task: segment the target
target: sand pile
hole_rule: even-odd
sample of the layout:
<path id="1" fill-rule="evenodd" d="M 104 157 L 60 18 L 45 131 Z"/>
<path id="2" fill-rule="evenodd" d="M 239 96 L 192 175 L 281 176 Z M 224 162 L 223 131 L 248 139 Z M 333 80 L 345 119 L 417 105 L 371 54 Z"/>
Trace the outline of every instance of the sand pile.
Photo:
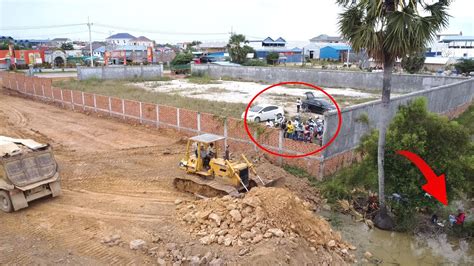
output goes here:
<path id="1" fill-rule="evenodd" d="M 356 248 L 343 242 L 339 233 L 333 231 L 327 221 L 313 214 L 310 203 L 302 200 L 286 189 L 280 188 L 254 188 L 242 198 L 235 198 L 228 196 L 220 198 L 213 198 L 191 202 L 184 202 L 177 205 L 178 219 L 182 220 L 190 229 L 190 232 L 198 237 L 200 243 L 207 245 L 215 243 L 226 246 L 246 246 L 250 244 L 256 244 L 271 238 L 304 238 L 313 247 L 317 248 L 321 247 L 336 252 L 344 257 L 349 257 L 348 250 Z"/>

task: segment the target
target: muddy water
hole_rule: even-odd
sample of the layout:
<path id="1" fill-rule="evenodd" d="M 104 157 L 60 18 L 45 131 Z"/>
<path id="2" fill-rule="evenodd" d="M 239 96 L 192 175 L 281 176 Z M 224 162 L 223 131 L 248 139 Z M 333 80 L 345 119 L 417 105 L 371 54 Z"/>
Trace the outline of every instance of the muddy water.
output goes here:
<path id="1" fill-rule="evenodd" d="M 361 262 L 365 252 L 368 251 L 373 254 L 373 260 L 371 262 L 379 262 L 385 265 L 438 265 L 442 264 L 455 265 L 461 264 L 468 265 L 474 265 L 474 244 L 461 240 L 448 238 L 445 234 L 441 234 L 436 238 L 417 236 L 402 233 L 390 232 L 377 229 L 370 229 L 363 223 L 353 221 L 351 217 L 346 215 L 338 214 L 321 213 L 321 216 L 335 218 L 339 221 L 334 228 L 342 233 L 343 238 L 357 247 L 356 254 L 359 262 Z"/>

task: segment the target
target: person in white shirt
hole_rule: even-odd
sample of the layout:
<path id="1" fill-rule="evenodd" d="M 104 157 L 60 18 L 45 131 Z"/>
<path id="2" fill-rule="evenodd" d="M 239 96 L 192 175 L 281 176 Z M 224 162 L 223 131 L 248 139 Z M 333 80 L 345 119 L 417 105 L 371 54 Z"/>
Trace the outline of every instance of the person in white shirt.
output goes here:
<path id="1" fill-rule="evenodd" d="M 296 102 L 297 112 L 298 113 L 300 113 L 300 109 L 302 104 L 302 102 L 300 98 L 297 98 Z"/>

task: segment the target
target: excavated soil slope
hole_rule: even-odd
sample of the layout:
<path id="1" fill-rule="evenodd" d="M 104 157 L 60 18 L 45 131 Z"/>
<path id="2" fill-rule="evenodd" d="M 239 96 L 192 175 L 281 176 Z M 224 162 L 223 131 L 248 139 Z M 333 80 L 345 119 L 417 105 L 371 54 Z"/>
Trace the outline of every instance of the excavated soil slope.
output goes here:
<path id="1" fill-rule="evenodd" d="M 293 240 L 271 238 L 267 241 L 262 241 L 244 253 L 239 246 L 227 246 L 215 244 L 204 245 L 176 219 L 176 202 L 195 200 L 189 195 L 176 191 L 172 186 L 173 177 L 183 175 L 177 164 L 185 148 L 181 141 L 171 134 L 141 126 L 134 126 L 107 119 L 61 109 L 57 107 L 13 96 L 2 90 L 0 94 L 0 134 L 14 137 L 29 138 L 52 144 L 60 169 L 62 181 L 63 195 L 57 198 L 46 198 L 31 203 L 29 208 L 10 214 L 0 213 L 0 264 L 128 264 L 171 263 L 176 260 L 188 264 L 193 261 L 236 264 L 269 264 L 282 263 L 299 264 L 315 261 L 324 257 L 326 261 L 339 261 L 340 257 L 320 246 L 312 247 L 303 236 Z M 297 195 L 301 198 L 307 200 L 317 193 L 305 187 L 307 183 L 292 176 L 286 176 L 281 186 L 287 182 L 290 186 L 301 186 Z M 266 196 L 261 201 L 274 201 L 275 211 L 284 203 L 277 198 Z M 129 249 L 130 240 L 143 239 L 145 244 L 136 241 L 138 250 Z M 288 223 L 296 213 L 289 211 L 287 217 L 280 217 L 282 222 Z M 324 225 L 323 236 L 327 231 L 327 224 L 315 224 L 316 228 Z M 265 167 L 274 168 L 276 174 L 279 168 L 269 164 Z"/>

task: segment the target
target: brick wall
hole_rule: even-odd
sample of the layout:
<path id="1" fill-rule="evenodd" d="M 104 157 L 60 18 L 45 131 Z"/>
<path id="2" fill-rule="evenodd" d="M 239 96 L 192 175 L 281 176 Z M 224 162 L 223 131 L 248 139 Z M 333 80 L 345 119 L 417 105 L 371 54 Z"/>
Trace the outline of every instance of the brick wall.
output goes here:
<path id="1" fill-rule="evenodd" d="M 53 102 L 64 108 L 71 108 L 77 111 L 95 112 L 111 116 L 135 123 L 139 123 L 151 125 L 161 128 L 170 128 L 188 136 L 204 133 L 211 133 L 226 136 L 225 142 L 219 144 L 222 152 L 225 144 L 230 145 L 231 152 L 237 157 L 242 153 L 249 155 L 261 153 L 260 149 L 251 141 L 245 130 L 243 121 L 235 118 L 224 118 L 210 114 L 168 106 L 146 103 L 72 90 L 53 88 L 51 79 L 30 77 L 15 73 L 1 72 L 0 77 L 2 79 L 3 87 L 17 91 L 33 99 L 44 101 Z M 361 158 L 351 149 L 325 158 L 319 153 L 305 158 L 287 159 L 264 153 L 270 161 L 280 164 L 284 163 L 290 165 L 300 167 L 319 179 L 332 174 L 356 160 Z M 301 142 L 282 138 L 278 129 L 260 128 L 250 127 L 253 137 L 266 148 L 275 152 L 293 155 L 308 153 L 318 149 L 320 145 Z M 471 103 L 466 103 L 443 113 L 450 117 L 455 117 L 467 109 Z"/>

